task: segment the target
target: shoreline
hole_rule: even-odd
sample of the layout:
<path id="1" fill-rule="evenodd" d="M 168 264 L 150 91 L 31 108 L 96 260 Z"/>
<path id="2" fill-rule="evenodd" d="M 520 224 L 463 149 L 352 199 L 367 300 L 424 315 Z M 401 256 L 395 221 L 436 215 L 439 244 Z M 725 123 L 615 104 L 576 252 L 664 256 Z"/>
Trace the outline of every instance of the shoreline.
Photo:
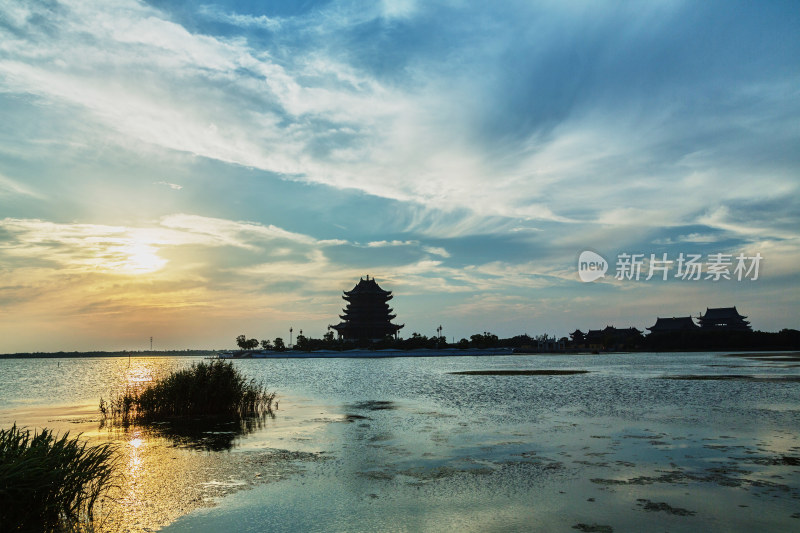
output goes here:
<path id="1" fill-rule="evenodd" d="M 600 355 L 625 354 L 703 353 L 729 354 L 733 356 L 758 356 L 765 357 L 783 354 L 800 354 L 796 348 L 776 348 L 766 347 L 758 348 L 709 350 L 705 349 L 681 350 L 597 350 L 531 351 L 502 347 L 501 348 L 465 349 L 454 348 L 436 349 L 416 349 L 408 350 L 394 349 L 372 350 L 366 349 L 301 351 L 297 350 L 275 351 L 208 350 L 115 352 L 53 352 L 0 354 L 0 360 L 25 359 L 52 359 L 153 357 L 193 357 L 216 358 L 223 354 L 223 359 L 246 359 L 339 358 L 379 358 L 402 357 L 457 357 L 525 355 Z"/>

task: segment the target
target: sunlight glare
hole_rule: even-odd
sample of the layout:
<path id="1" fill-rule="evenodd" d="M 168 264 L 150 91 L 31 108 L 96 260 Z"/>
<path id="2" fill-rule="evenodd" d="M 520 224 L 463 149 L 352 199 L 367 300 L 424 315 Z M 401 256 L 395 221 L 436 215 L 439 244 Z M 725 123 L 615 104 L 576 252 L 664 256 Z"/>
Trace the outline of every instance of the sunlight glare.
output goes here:
<path id="1" fill-rule="evenodd" d="M 132 274 L 143 274 L 155 272 L 163 267 L 168 261 L 158 256 L 156 248 L 152 245 L 141 243 L 133 243 L 122 248 L 121 252 L 128 257 L 120 263 L 120 269 L 124 272 Z"/>

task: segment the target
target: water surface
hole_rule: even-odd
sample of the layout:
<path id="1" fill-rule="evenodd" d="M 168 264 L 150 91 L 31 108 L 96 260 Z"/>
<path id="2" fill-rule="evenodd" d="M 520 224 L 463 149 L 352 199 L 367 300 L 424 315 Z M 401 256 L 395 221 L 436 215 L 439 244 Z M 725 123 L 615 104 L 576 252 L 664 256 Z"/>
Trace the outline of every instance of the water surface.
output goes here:
<path id="1" fill-rule="evenodd" d="M 131 530 L 164 527 L 169 531 L 253 530 L 300 531 L 510 531 L 532 530 L 635 531 L 645 528 L 675 531 L 795 530 L 800 524 L 800 389 L 798 363 L 790 358 L 729 357 L 711 353 L 676 353 L 364 359 L 295 359 L 234 361 L 246 375 L 265 382 L 280 395 L 276 415 L 244 427 L 215 428 L 186 436 L 160 428 L 98 429 L 96 407 L 100 396 L 138 380 L 191 364 L 196 358 L 124 358 L 21 360 L 0 360 L 0 423 L 5 428 L 15 419 L 86 431 L 89 438 L 117 440 L 125 456 L 128 494 L 122 502 L 132 520 L 110 513 L 108 525 Z"/>

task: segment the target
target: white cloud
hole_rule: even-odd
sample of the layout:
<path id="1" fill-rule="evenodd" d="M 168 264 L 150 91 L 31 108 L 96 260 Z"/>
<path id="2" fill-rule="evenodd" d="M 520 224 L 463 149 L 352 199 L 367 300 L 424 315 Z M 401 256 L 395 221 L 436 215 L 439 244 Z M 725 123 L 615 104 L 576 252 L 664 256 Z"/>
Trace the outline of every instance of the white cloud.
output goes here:
<path id="1" fill-rule="evenodd" d="M 395 18 L 404 19 L 412 17 L 417 11 L 419 7 L 417 0 L 381 0 L 382 16 L 388 19 L 393 19 Z"/>
<path id="2" fill-rule="evenodd" d="M 167 186 L 171 189 L 175 190 L 179 190 L 183 189 L 183 186 L 179 185 L 180 184 L 171 183 L 164 181 L 160 181 L 158 182 L 154 182 L 154 184 Z"/>
<path id="3" fill-rule="evenodd" d="M 581 218 L 609 225 L 674 225 L 706 205 L 704 191 L 739 199 L 765 190 L 746 174 L 733 168 L 719 170 L 719 148 L 700 146 L 667 162 L 661 152 L 675 141 L 675 128 L 691 125 L 676 118 L 674 105 L 646 115 L 630 109 L 591 109 L 567 116 L 544 136 L 539 128 L 512 140 L 482 139 L 476 128 L 477 83 L 465 76 L 453 80 L 430 68 L 411 69 L 409 85 L 387 83 L 348 62 L 331 47 L 310 48 L 289 56 L 253 46 L 243 38 L 225 38 L 193 33 L 156 10 L 133 0 L 119 0 L 99 8 L 70 1 L 59 11 L 38 13 L 59 28 L 56 41 L 43 38 L 34 26 L 21 34 L 2 30 L 1 91 L 35 95 L 53 104 L 71 107 L 89 121 L 138 141 L 339 188 L 351 188 L 418 206 L 421 212 L 441 211 L 437 221 L 423 216 L 408 228 L 443 236 L 473 232 L 506 231 L 527 219 L 569 223 Z M 359 20 L 412 17 L 421 7 L 415 1 L 387 2 L 368 10 L 352 5 L 314 12 L 305 23 L 294 19 L 292 31 L 352 24 Z M 244 27 L 263 27 L 275 32 L 288 31 L 277 18 L 223 12 L 213 6 L 203 6 L 201 15 Z M 732 94 L 732 103 L 765 92 L 778 102 L 781 94 L 762 81 Z M 5 15 L 20 28 L 33 18 L 27 9 L 5 5 Z M 773 176 L 770 195 L 788 194 L 797 189 L 790 177 Z M 730 124 L 744 124 L 745 118 L 732 117 Z M 763 124 L 750 122 L 751 128 L 763 129 Z M 330 145 L 331 134 L 340 139 Z"/>
<path id="4" fill-rule="evenodd" d="M 0 173 L 0 196 L 7 195 L 13 195 L 28 196 L 37 199 L 42 199 L 43 197 L 41 194 L 22 184 Z"/>
<path id="5" fill-rule="evenodd" d="M 679 235 L 673 238 L 655 239 L 652 244 L 663 245 L 686 243 L 693 243 L 704 244 L 717 242 L 723 239 L 725 236 L 703 233 L 695 233 L 697 232 L 683 235 Z"/>
<path id="6" fill-rule="evenodd" d="M 272 31 L 280 29 L 281 25 L 281 20 L 277 18 L 273 18 L 262 15 L 257 16 L 234 13 L 224 12 L 217 6 L 211 5 L 201 5 L 198 9 L 200 14 L 213 20 L 226 23 L 245 28 L 260 28 Z"/>
<path id="7" fill-rule="evenodd" d="M 438 255 L 445 258 L 449 258 L 451 255 L 444 247 L 423 246 L 423 250 L 429 253 L 434 255 Z"/>
<path id="8" fill-rule="evenodd" d="M 419 245 L 418 241 L 408 240 L 403 241 L 401 240 L 394 240 L 390 241 L 382 240 L 380 241 L 374 241 L 368 242 L 366 246 L 371 248 L 384 247 L 391 247 L 404 246 Z"/>
<path id="9" fill-rule="evenodd" d="M 0 244 L 0 252 L 7 257 L 26 258 L 33 261 L 46 261 L 65 269 L 84 272 L 101 272 L 128 274 L 159 271 L 167 265 L 167 260 L 160 255 L 162 250 L 191 245 L 206 247 L 231 247 L 252 250 L 276 249 L 274 244 L 284 242 L 290 251 L 293 246 L 305 251 L 343 243 L 336 240 L 319 241 L 306 235 L 287 231 L 276 226 L 234 221 L 191 215 L 178 214 L 162 218 L 158 223 L 140 227 L 57 223 L 34 219 L 21 219 L 7 218 L 0 221 L 0 226 L 11 238 Z"/>

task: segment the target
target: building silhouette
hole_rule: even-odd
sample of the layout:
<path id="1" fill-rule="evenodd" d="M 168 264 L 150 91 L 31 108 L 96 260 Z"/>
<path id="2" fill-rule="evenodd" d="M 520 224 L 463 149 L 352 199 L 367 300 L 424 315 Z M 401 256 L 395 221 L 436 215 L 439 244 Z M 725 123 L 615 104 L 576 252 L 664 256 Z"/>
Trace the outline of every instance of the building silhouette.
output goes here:
<path id="1" fill-rule="evenodd" d="M 398 331 L 405 326 L 391 323 L 396 316 L 387 302 L 392 299 L 392 293 L 381 288 L 374 279 L 366 275 L 366 280 L 362 278 L 351 291 L 344 291 L 342 298 L 348 302 L 340 317 L 342 321 L 338 324 L 330 326 L 339 333 L 339 339 L 358 341 L 378 341 L 390 336 L 396 336 Z"/>
<path id="2" fill-rule="evenodd" d="M 664 318 L 658 317 L 655 324 L 651 327 L 646 328 L 653 334 L 666 334 L 678 332 L 699 330 L 699 328 L 690 316 L 680 317 Z"/>
<path id="3" fill-rule="evenodd" d="M 607 326 L 601 330 L 593 330 L 589 329 L 585 335 L 581 330 L 577 329 L 570 335 L 574 347 L 581 347 L 593 350 L 610 349 L 629 349 L 640 345 L 643 338 L 641 331 L 633 327 L 625 328 L 618 328 L 611 326 Z"/>
<path id="4" fill-rule="evenodd" d="M 735 306 L 726 308 L 707 308 L 706 313 L 699 317 L 700 327 L 705 330 L 722 331 L 751 331 L 752 329 L 748 321 L 744 320 L 748 317 L 739 314 Z"/>

